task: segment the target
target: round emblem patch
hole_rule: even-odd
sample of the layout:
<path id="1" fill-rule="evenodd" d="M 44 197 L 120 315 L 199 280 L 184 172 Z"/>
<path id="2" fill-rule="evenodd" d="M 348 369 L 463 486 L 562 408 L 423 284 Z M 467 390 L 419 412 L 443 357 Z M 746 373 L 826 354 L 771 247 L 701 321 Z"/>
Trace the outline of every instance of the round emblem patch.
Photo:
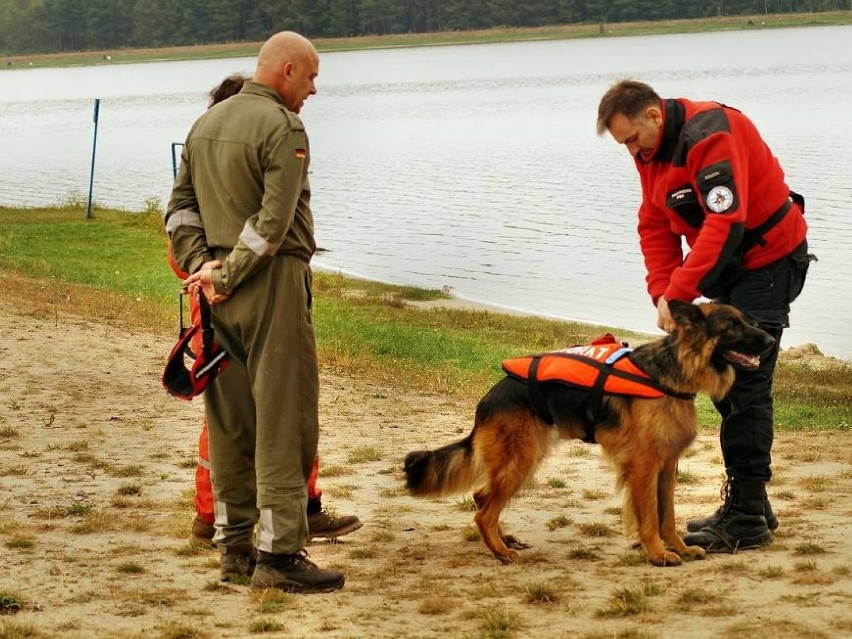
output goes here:
<path id="1" fill-rule="evenodd" d="M 725 186 L 721 185 L 712 188 L 708 193 L 706 197 L 706 203 L 709 209 L 717 213 L 721 213 L 729 209 L 733 203 L 734 198 L 731 189 Z"/>

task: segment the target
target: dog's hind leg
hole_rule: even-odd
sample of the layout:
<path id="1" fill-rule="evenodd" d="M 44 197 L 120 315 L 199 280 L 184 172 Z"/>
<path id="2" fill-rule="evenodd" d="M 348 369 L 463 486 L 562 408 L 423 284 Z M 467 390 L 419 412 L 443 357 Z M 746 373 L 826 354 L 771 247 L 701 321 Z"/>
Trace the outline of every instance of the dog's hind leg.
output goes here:
<path id="1" fill-rule="evenodd" d="M 666 461 L 660 470 L 657 489 L 659 518 L 660 534 L 667 547 L 682 557 L 693 559 L 703 559 L 706 554 L 703 548 L 696 546 L 686 546 L 681 537 L 677 534 L 675 522 L 674 504 L 677 464 L 677 456 Z"/>
<path id="2" fill-rule="evenodd" d="M 522 546 L 521 542 L 513 537 L 503 534 L 499 521 L 500 514 L 509 500 L 509 496 L 502 489 L 495 492 L 481 492 L 476 494 L 477 511 L 474 518 L 483 541 L 497 559 L 504 563 L 515 563 L 518 559 L 518 553 L 507 546 L 507 539 L 514 547 L 516 543 Z"/>
<path id="3" fill-rule="evenodd" d="M 506 534 L 499 520 L 497 526 L 497 534 L 507 548 L 517 549 L 518 550 L 531 548 L 531 546 L 523 542 L 513 535 Z M 484 490 L 474 493 L 473 498 L 478 510 L 485 508 L 489 500 L 488 495 Z"/>

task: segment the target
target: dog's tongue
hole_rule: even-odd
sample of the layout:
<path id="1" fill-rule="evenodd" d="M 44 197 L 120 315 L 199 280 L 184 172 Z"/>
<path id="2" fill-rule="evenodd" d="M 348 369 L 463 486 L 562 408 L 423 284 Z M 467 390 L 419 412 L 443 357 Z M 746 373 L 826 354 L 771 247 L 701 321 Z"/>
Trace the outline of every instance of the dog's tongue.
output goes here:
<path id="1" fill-rule="evenodd" d="M 750 370 L 758 369 L 760 362 L 760 357 L 756 355 L 748 355 L 731 350 L 727 350 L 725 354 L 726 359 L 731 363 L 743 369 Z"/>

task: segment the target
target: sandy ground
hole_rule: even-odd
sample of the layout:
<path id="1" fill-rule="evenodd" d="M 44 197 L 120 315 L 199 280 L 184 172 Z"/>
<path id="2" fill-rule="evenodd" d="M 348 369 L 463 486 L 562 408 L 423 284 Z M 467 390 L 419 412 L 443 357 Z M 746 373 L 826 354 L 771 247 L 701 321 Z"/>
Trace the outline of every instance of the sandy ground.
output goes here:
<path id="1" fill-rule="evenodd" d="M 327 506 L 361 516 L 365 527 L 338 543 L 316 542 L 308 548 L 316 563 L 346 571 L 347 583 L 341 592 L 302 596 L 252 592 L 247 585 L 219 585 L 217 554 L 188 544 L 195 449 L 203 404 L 174 401 L 160 388 L 159 377 L 170 339 L 134 333 L 59 312 L 45 318 L 25 306 L 0 302 L 0 504 L 0 638 L 27 637 L 310 637 L 825 637 L 852 636 L 852 552 L 845 544 L 852 507 L 852 432 L 777 435 L 775 478 L 770 493 L 783 525 L 769 547 L 663 569 L 649 566 L 621 533 L 618 498 L 613 491 L 613 475 L 594 446 L 567 442 L 544 464 L 536 485 L 515 500 L 503 518 L 507 529 L 532 545 L 516 566 L 499 565 L 474 534 L 469 497 L 429 501 L 408 497 L 402 487 L 401 461 L 408 450 L 445 443 L 469 431 L 474 407 L 449 398 L 374 386 L 365 381 L 322 374 L 321 481 Z M 705 432 L 681 462 L 676 513 L 679 525 L 716 507 L 722 470 L 715 433 Z"/>

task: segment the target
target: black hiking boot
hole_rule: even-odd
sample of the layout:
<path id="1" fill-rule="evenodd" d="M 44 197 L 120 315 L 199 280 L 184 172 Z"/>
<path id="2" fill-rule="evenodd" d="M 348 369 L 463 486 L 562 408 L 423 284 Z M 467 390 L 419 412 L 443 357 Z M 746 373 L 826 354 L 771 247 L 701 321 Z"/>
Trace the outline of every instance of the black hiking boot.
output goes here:
<path id="1" fill-rule="evenodd" d="M 711 515 L 707 517 L 692 519 L 687 522 L 687 532 L 696 532 L 708 526 L 715 524 L 722 515 L 724 508 L 724 503 Z M 768 529 L 772 532 L 776 531 L 780 524 L 779 520 L 773 511 L 770 503 L 767 497 L 764 501 L 764 516 L 766 520 Z M 726 502 L 729 488 L 729 479 L 723 483 L 720 493 L 721 498 Z"/>
<path id="2" fill-rule="evenodd" d="M 699 546 L 711 553 L 734 553 L 739 550 L 756 547 L 772 541 L 772 535 L 768 527 L 763 505 L 766 500 L 765 483 L 759 480 L 741 480 L 730 478 L 725 502 L 720 509 L 718 518 L 708 525 L 695 532 L 689 533 L 684 537 L 684 543 L 688 546 Z"/>
<path id="3" fill-rule="evenodd" d="M 308 558 L 307 552 L 303 550 L 294 554 L 276 554 L 259 551 L 258 556 L 258 561 L 252 580 L 252 587 L 256 589 L 264 589 L 275 588 L 286 592 L 303 593 L 317 593 L 328 592 L 342 588 L 345 581 L 344 574 L 338 571 L 321 569 Z"/>
<path id="4" fill-rule="evenodd" d="M 237 544 L 224 545 L 220 543 L 219 548 L 221 554 L 220 561 L 220 579 L 224 582 L 229 582 L 239 577 L 251 577 L 255 570 L 257 559 L 257 552 L 253 544 L 249 543 L 241 543 Z"/>

